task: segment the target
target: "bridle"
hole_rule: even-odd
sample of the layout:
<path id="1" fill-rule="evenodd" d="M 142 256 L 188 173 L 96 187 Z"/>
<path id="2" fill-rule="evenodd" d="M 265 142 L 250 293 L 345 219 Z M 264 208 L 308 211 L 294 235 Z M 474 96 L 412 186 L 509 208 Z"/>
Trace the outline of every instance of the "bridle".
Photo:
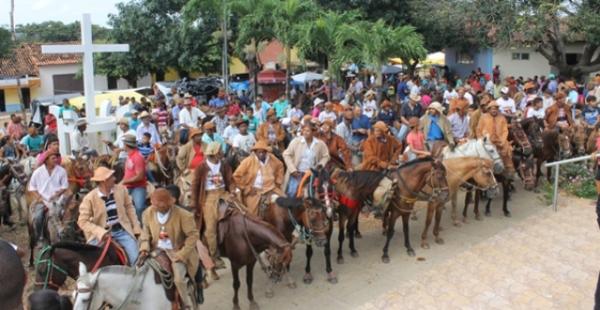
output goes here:
<path id="1" fill-rule="evenodd" d="M 490 176 L 492 180 L 492 184 L 487 187 L 482 187 L 467 180 L 463 180 L 461 179 L 462 184 L 466 185 L 470 188 L 472 188 L 476 190 L 486 191 L 488 190 L 497 188 L 498 184 L 492 169 L 493 168 L 489 168 L 482 164 L 483 160 L 482 158 L 476 158 L 476 159 L 478 163 L 478 169 L 483 171 L 484 173 L 489 175 Z M 448 174 L 457 175 L 458 173 L 453 171 L 450 169 L 446 168 L 446 173 Z"/>
<path id="2" fill-rule="evenodd" d="M 427 175 L 424 186 L 417 192 L 414 191 L 408 187 L 406 182 L 402 176 L 400 170 L 406 167 L 401 167 L 397 170 L 397 179 L 410 194 L 413 197 L 408 197 L 400 196 L 401 200 L 407 203 L 412 204 L 418 200 L 432 202 L 441 197 L 444 192 L 448 194 L 449 190 L 448 184 L 442 185 L 446 179 L 444 166 L 435 160 L 432 163 L 432 168 Z M 427 187 L 431 188 L 431 193 L 424 190 Z"/>
<path id="3" fill-rule="evenodd" d="M 45 274 L 43 282 L 36 281 L 34 284 L 37 285 L 42 285 L 42 289 L 46 289 L 50 286 L 58 290 L 62 286 L 57 284 L 52 281 L 52 277 L 54 270 L 58 271 L 66 277 L 69 276 L 68 272 L 63 269 L 54 263 L 52 257 L 52 253 L 53 249 L 52 246 L 45 246 L 40 252 L 37 258 L 35 262 L 36 271 L 39 264 L 45 264 L 46 268 L 45 269 Z M 50 256 L 47 258 L 42 258 L 46 253 L 50 253 Z"/>

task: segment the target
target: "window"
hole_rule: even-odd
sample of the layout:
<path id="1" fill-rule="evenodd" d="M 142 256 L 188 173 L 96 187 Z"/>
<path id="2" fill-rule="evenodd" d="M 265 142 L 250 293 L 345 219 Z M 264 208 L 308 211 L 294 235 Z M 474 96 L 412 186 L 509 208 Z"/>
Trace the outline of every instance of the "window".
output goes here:
<path id="1" fill-rule="evenodd" d="M 566 61 L 567 65 L 577 65 L 581 56 L 581 54 L 571 53 L 566 53 Z"/>
<path id="2" fill-rule="evenodd" d="M 457 52 L 456 57 L 456 62 L 459 64 L 472 64 L 474 63 L 474 59 L 472 55 L 468 53 L 464 52 Z"/>
<path id="3" fill-rule="evenodd" d="M 117 89 L 118 87 L 117 78 L 110 76 L 108 76 L 107 79 L 107 85 L 109 90 Z"/>
<path id="4" fill-rule="evenodd" d="M 530 53 L 512 53 L 512 60 L 529 60 L 530 55 L 528 54 Z"/>

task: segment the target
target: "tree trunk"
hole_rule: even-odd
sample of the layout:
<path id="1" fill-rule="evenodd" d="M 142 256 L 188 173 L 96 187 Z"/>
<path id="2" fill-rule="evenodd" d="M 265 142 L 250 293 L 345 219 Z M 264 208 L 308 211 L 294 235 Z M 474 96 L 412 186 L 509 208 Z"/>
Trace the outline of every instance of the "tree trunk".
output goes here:
<path id="1" fill-rule="evenodd" d="M 133 76 L 129 76 L 124 78 L 128 81 L 128 83 L 131 88 L 137 88 L 137 77 Z"/>

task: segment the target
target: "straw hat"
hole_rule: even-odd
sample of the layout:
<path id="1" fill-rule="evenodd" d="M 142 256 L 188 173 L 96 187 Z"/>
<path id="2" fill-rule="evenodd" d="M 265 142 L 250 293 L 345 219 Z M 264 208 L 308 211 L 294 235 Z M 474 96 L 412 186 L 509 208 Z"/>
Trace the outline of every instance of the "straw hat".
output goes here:
<path id="1" fill-rule="evenodd" d="M 373 126 L 374 129 L 378 129 L 384 131 L 382 132 L 387 132 L 388 128 L 386 124 L 382 121 L 377 121 Z"/>
<path id="2" fill-rule="evenodd" d="M 129 122 L 128 119 L 123 117 L 122 119 L 121 117 L 117 123 L 117 125 L 121 124 L 125 124 L 125 125 L 129 126 Z"/>
<path id="3" fill-rule="evenodd" d="M 335 127 L 334 123 L 331 119 L 327 119 L 323 121 L 320 125 L 322 126 L 324 125 L 328 125 L 330 129 L 336 128 Z"/>
<path id="4" fill-rule="evenodd" d="M 409 98 L 411 101 L 415 101 L 417 102 L 421 100 L 421 96 L 420 96 L 417 94 L 411 94 L 409 97 Z"/>
<path id="5" fill-rule="evenodd" d="M 375 96 L 376 94 L 376 92 L 371 89 L 369 90 L 365 93 L 365 97 Z"/>
<path id="6" fill-rule="evenodd" d="M 96 182 L 102 182 L 106 180 L 111 177 L 114 173 L 115 171 L 102 166 L 95 169 L 93 177 L 89 180 Z"/>
<path id="7" fill-rule="evenodd" d="M 265 140 L 259 140 L 259 141 L 255 143 L 255 145 L 250 149 L 253 151 L 259 150 L 263 150 L 269 152 L 271 152 L 271 149 L 268 144 Z"/>
<path id="8" fill-rule="evenodd" d="M 140 115 L 139 118 L 142 119 L 146 117 L 150 117 L 150 115 L 147 111 L 143 111 Z"/>
<path id="9" fill-rule="evenodd" d="M 209 156 L 212 155 L 216 155 L 220 152 L 221 148 L 221 146 L 219 142 L 212 142 L 208 144 L 205 154 Z"/>
<path id="10" fill-rule="evenodd" d="M 314 106 L 316 106 L 320 104 L 325 102 L 324 100 L 318 97 L 313 101 Z"/>
<path id="11" fill-rule="evenodd" d="M 428 107 L 428 109 L 433 109 L 437 111 L 441 114 L 443 114 L 444 110 L 443 106 L 438 102 L 437 101 L 433 101 Z"/>
<path id="12" fill-rule="evenodd" d="M 184 95 L 184 99 L 190 99 L 194 97 L 189 93 L 185 93 Z"/>
<path id="13" fill-rule="evenodd" d="M 122 140 L 123 144 L 133 148 L 137 147 L 137 140 L 135 136 L 131 134 L 125 134 L 122 138 Z"/>
<path id="14" fill-rule="evenodd" d="M 532 82 L 528 82 L 524 84 L 524 90 L 526 91 L 530 89 L 534 89 L 535 88 L 535 84 Z"/>
<path id="15" fill-rule="evenodd" d="M 498 103 L 494 100 L 493 100 L 489 102 L 487 106 L 490 109 L 495 108 L 493 107 L 498 108 L 499 108 L 499 107 Z"/>
<path id="16" fill-rule="evenodd" d="M 203 133 L 201 129 L 197 128 L 194 128 L 190 130 L 189 137 L 191 140 L 194 136 L 198 135 L 201 135 Z"/>
<path id="17" fill-rule="evenodd" d="M 208 122 L 204 124 L 203 127 L 204 130 L 213 129 L 217 128 L 216 127 L 214 123 L 212 122 Z"/>
<path id="18" fill-rule="evenodd" d="M 79 118 L 76 122 L 76 126 L 78 127 L 80 126 L 87 125 L 87 123 L 86 119 L 82 118 Z"/>

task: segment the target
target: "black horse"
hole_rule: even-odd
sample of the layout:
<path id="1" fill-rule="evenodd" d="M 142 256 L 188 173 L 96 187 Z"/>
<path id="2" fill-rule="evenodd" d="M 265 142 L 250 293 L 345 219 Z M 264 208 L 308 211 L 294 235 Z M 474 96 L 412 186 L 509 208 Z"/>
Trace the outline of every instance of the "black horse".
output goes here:
<path id="1" fill-rule="evenodd" d="M 28 298 L 29 304 L 29 309 L 34 310 L 73 310 L 73 305 L 70 300 L 68 296 L 57 294 L 59 293 L 53 290 L 46 289 L 33 292 Z"/>
<path id="2" fill-rule="evenodd" d="M 0 240 L 0 302 L 2 309 L 20 309 L 22 306 L 22 296 L 26 281 L 27 275 L 15 248 L 8 242 Z"/>

